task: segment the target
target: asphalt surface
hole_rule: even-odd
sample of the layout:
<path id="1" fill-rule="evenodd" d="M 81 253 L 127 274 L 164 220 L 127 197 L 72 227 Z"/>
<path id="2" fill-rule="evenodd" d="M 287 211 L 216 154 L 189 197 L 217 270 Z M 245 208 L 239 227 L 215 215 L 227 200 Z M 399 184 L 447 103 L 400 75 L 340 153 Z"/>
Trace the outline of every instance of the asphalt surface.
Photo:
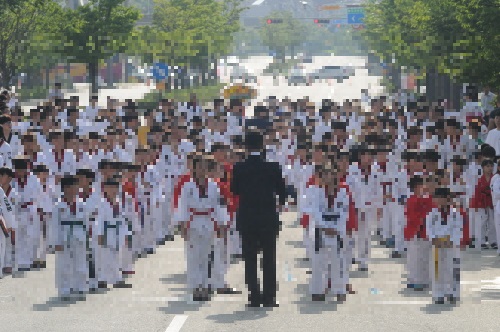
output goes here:
<path id="1" fill-rule="evenodd" d="M 278 299 L 281 307 L 272 309 L 249 309 L 245 307 L 247 294 L 244 283 L 242 262 L 232 264 L 227 278 L 231 285 L 243 291 L 240 295 L 215 295 L 210 302 L 200 303 L 192 302 L 186 290 L 186 284 L 184 244 L 181 237 L 160 247 L 156 253 L 136 262 L 136 274 L 127 280 L 134 286 L 130 289 L 114 289 L 98 294 L 87 295 L 84 300 L 63 303 L 57 299 L 54 278 L 54 256 L 50 254 L 46 270 L 31 271 L 18 278 L 6 277 L 0 281 L 0 331 L 284 331 L 329 331 L 338 329 L 348 331 L 384 331 L 388 329 L 410 331 L 497 331 L 500 305 L 500 258 L 491 250 L 480 253 L 464 252 L 462 270 L 462 301 L 457 306 L 432 304 L 430 293 L 418 293 L 405 290 L 405 259 L 389 259 L 389 251 L 373 243 L 372 258 L 369 272 L 351 271 L 351 281 L 357 294 L 349 295 L 345 303 L 339 304 L 332 298 L 327 298 L 327 302 L 319 304 L 311 301 L 308 294 L 308 263 L 302 260 L 306 253 L 301 244 L 302 231 L 295 223 L 296 213 L 284 213 L 282 217 L 283 225 L 278 244 L 277 272 L 279 284 Z"/>

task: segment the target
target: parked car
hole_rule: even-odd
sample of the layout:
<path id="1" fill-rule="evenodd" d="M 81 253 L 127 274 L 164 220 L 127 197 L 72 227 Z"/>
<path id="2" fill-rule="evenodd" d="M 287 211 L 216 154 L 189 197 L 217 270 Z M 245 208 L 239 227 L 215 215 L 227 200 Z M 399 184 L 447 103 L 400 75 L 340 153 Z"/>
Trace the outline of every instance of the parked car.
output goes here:
<path id="1" fill-rule="evenodd" d="M 236 81 L 241 81 L 244 83 L 257 83 L 257 76 L 254 75 L 250 73 L 243 67 L 239 66 L 235 66 L 232 71 L 230 75 L 230 82 L 232 83 Z"/>
<path id="2" fill-rule="evenodd" d="M 307 77 L 305 73 L 301 68 L 296 67 L 291 69 L 290 73 L 286 78 L 288 85 L 296 85 L 294 86 L 301 85 L 307 85 L 308 83 Z"/>
<path id="3" fill-rule="evenodd" d="M 342 82 L 355 74 L 355 67 L 330 66 L 325 66 L 307 75 L 308 82 L 312 83 L 318 80 L 324 80 L 335 79 L 338 83 L 342 83 Z"/>

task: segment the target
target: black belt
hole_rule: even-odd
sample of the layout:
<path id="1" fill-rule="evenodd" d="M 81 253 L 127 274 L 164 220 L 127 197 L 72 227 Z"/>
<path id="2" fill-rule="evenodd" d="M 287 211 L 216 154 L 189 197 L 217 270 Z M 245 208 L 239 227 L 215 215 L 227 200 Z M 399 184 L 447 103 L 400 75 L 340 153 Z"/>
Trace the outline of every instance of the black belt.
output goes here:
<path id="1" fill-rule="evenodd" d="M 66 226 L 84 226 L 84 224 L 83 220 L 62 220 L 60 221 L 61 225 Z"/>

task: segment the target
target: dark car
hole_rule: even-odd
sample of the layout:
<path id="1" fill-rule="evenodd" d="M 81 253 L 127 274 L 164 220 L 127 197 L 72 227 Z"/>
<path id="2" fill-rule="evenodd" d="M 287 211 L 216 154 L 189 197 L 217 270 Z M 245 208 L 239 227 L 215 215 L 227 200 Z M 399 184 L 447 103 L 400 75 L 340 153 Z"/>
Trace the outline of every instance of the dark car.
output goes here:
<path id="1" fill-rule="evenodd" d="M 286 78 L 288 85 L 307 85 L 308 83 L 307 76 L 304 72 L 304 71 L 299 68 L 293 68 L 290 72 L 290 73 Z"/>
<path id="2" fill-rule="evenodd" d="M 331 66 L 325 66 L 309 74 L 307 78 L 309 82 L 313 82 L 317 81 L 335 79 L 338 83 L 342 83 L 342 82 L 355 74 L 355 70 L 353 67 Z"/>
<path id="3" fill-rule="evenodd" d="M 240 66 L 236 66 L 232 71 L 230 75 L 230 81 L 232 82 L 237 81 L 241 81 L 245 83 L 257 83 L 257 77 L 254 75 L 250 73 L 244 68 Z"/>

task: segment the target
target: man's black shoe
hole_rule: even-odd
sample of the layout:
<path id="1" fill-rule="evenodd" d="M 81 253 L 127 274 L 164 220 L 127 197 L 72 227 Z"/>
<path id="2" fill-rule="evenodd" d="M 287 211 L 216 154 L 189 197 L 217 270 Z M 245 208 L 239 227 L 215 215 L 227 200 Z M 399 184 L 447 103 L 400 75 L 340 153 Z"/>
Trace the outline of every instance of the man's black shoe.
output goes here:
<path id="1" fill-rule="evenodd" d="M 124 281 L 122 281 L 115 283 L 113 286 L 113 288 L 132 288 L 132 285 L 130 284 L 125 283 Z"/>
<path id="2" fill-rule="evenodd" d="M 312 301 L 319 302 L 324 302 L 326 298 L 325 294 L 313 294 L 312 297 Z"/>
<path id="3" fill-rule="evenodd" d="M 402 254 L 401 253 L 397 251 L 393 251 L 391 254 L 391 258 L 402 258 Z"/>
<path id="4" fill-rule="evenodd" d="M 101 289 L 106 289 L 107 287 L 107 283 L 105 282 L 98 282 L 98 288 Z"/>
<path id="5" fill-rule="evenodd" d="M 481 247 L 481 249 L 488 249 L 488 245 L 486 244 L 482 244 Z"/>
<path id="6" fill-rule="evenodd" d="M 246 307 L 251 308 L 258 308 L 260 307 L 260 303 L 256 302 L 248 302 L 246 305 Z"/>
<path id="7" fill-rule="evenodd" d="M 263 307 L 269 308 L 278 307 L 279 307 L 279 303 L 276 301 L 272 301 L 270 302 L 265 302 L 263 303 Z"/>
<path id="8" fill-rule="evenodd" d="M 498 247 L 497 243 L 494 243 L 490 245 L 491 250 L 492 249 L 496 249 L 494 250 L 498 249 Z"/>
<path id="9" fill-rule="evenodd" d="M 443 297 L 441 297 L 433 299 L 434 304 L 441 305 L 445 303 L 445 301 Z"/>
<path id="10" fill-rule="evenodd" d="M 174 235 L 167 235 L 165 238 L 166 241 L 174 241 Z"/>
<path id="11" fill-rule="evenodd" d="M 235 289 L 237 288 L 226 287 L 225 288 L 221 288 L 217 289 L 217 294 L 242 294 L 242 291 Z"/>

